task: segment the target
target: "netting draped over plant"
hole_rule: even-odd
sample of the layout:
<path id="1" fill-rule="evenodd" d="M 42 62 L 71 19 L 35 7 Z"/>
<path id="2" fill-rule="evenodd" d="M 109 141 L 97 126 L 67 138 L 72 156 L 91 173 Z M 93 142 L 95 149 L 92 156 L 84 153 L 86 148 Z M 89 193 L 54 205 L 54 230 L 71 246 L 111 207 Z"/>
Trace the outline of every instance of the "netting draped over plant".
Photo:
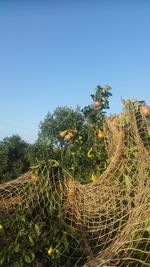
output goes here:
<path id="1" fill-rule="evenodd" d="M 125 118 L 118 123 L 114 123 L 114 120 L 107 119 L 105 125 L 105 142 L 109 159 L 109 164 L 107 168 L 94 183 L 82 184 L 63 172 L 56 161 L 43 162 L 34 168 L 32 172 L 28 173 L 13 181 L 0 185 L 0 216 L 2 222 L 12 220 L 18 216 L 26 215 L 26 220 L 31 220 L 39 231 L 36 238 L 35 244 L 39 247 L 44 235 L 43 229 L 47 228 L 53 244 L 49 253 L 57 253 L 57 249 L 66 259 L 63 266 L 67 266 L 68 254 L 68 250 L 72 261 L 72 266 L 96 267 L 105 266 L 150 266 L 150 139 L 149 134 L 150 124 L 149 120 L 138 111 L 130 103 L 129 107 L 126 111 Z M 60 249 L 56 241 L 58 233 L 62 230 L 65 235 L 67 244 Z M 11 233 L 9 233 L 6 240 L 2 240 L 3 245 L 11 239 Z"/>

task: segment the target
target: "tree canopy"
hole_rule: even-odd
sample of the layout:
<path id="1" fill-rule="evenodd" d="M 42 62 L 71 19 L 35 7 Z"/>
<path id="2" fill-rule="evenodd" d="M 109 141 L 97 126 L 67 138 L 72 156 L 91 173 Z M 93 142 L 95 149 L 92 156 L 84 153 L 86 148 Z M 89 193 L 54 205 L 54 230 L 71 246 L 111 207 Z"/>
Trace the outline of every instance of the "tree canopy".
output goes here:
<path id="1" fill-rule="evenodd" d="M 3 139 L 0 143 L 0 182 L 8 181 L 17 177 L 28 170 L 29 166 L 29 161 L 27 155 L 28 143 L 27 143 L 21 139 L 21 137 L 17 135 L 12 135 L 11 137 L 7 137 Z"/>

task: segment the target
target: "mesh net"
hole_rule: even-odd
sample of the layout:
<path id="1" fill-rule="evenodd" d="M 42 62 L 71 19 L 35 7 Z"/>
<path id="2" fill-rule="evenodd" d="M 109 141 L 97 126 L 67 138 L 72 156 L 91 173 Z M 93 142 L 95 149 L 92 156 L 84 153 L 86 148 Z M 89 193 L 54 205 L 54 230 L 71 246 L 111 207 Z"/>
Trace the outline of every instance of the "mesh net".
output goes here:
<path id="1" fill-rule="evenodd" d="M 110 162 L 107 168 L 99 178 L 94 182 L 87 184 L 82 184 L 78 181 L 66 175 L 63 175 L 56 161 L 51 161 L 47 164 L 41 163 L 37 166 L 32 171 L 13 181 L 0 185 L 0 216 L 3 221 L 9 220 L 19 214 L 26 214 L 29 219 L 37 225 L 41 225 L 41 230 L 45 222 L 52 240 L 56 240 L 58 232 L 62 231 L 67 237 L 71 237 L 68 246 L 64 246 L 61 252 L 66 261 L 68 260 L 68 249 L 72 260 L 72 266 L 96 267 L 101 266 L 150 266 L 150 139 L 149 134 L 150 124 L 150 120 L 130 106 L 126 115 L 126 119 L 116 125 L 112 119 L 106 119 L 105 130 L 107 133 L 105 139 L 106 147 Z M 11 233 L 7 238 L 7 240 L 3 240 L 4 244 L 11 240 Z M 42 241 L 42 233 L 37 241 L 38 246 Z M 63 266 L 67 266 L 66 262 Z"/>

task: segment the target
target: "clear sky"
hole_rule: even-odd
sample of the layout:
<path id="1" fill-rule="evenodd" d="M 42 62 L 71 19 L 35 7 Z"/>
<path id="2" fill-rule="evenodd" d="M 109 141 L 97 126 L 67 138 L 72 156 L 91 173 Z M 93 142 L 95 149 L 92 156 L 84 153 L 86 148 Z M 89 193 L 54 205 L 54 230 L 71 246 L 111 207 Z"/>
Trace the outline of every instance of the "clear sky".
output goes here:
<path id="1" fill-rule="evenodd" d="M 121 103 L 120 98 L 133 98 L 144 99 L 150 104 L 150 0 L 93 0 L 51 0 L 47 1 L 43 0 L 39 1 L 25 0 L 0 0 L 0 140 L 6 136 L 13 134 L 18 134 L 25 140 L 32 143 L 37 137 L 39 122 L 43 120 L 48 111 L 53 112 L 56 107 L 66 105 L 70 107 L 75 107 L 79 104 L 82 107 L 90 103 L 90 95 L 97 84 L 103 85 L 107 84 L 112 87 L 113 96 L 110 103 L 111 107 L 111 112 L 114 113 L 121 111 Z"/>

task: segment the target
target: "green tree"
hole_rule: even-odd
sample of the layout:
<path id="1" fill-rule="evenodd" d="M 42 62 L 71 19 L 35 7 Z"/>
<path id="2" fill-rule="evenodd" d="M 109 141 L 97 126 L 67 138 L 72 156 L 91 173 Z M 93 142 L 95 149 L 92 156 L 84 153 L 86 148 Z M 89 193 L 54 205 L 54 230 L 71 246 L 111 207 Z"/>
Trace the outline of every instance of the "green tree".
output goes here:
<path id="1" fill-rule="evenodd" d="M 28 157 L 32 165 L 35 165 L 38 161 L 43 160 L 54 159 L 60 162 L 62 162 L 64 157 L 64 153 L 67 145 L 68 145 L 68 141 L 64 138 L 61 137 L 61 133 L 66 133 L 70 131 L 75 131 L 72 129 L 80 130 L 81 127 L 84 121 L 84 117 L 79 108 L 78 108 L 74 110 L 70 108 L 66 107 L 57 107 L 53 114 L 49 113 L 46 116 L 44 120 L 40 123 L 39 130 L 39 135 L 38 139 L 34 144 L 30 145 L 29 144 L 28 153 Z"/>
<path id="2" fill-rule="evenodd" d="M 84 120 L 83 115 L 81 112 L 79 107 L 75 110 L 72 109 L 67 107 L 57 107 L 53 114 L 48 113 L 45 118 L 43 122 L 40 123 L 39 140 L 49 145 L 53 144 L 54 147 L 60 148 L 64 147 L 66 143 L 59 135 L 61 131 L 72 129 L 80 129 L 81 126 Z"/>
<path id="3" fill-rule="evenodd" d="M 68 171 L 77 179 L 84 182 L 89 180 L 94 175 L 99 175 L 101 171 L 103 171 L 106 166 L 106 161 L 107 157 L 103 140 L 104 138 L 103 124 L 105 117 L 105 112 L 104 110 L 109 108 L 109 97 L 111 95 L 109 86 L 100 87 L 102 86 L 97 86 L 95 89 L 95 93 L 91 95 L 92 101 L 91 105 L 85 107 L 81 110 L 79 107 L 74 110 L 70 108 L 66 107 L 57 107 L 53 114 L 48 113 L 45 118 L 40 124 L 39 136 L 38 140 L 36 144 L 36 148 L 39 147 L 39 155 L 37 150 L 36 158 L 41 160 L 41 155 L 40 148 L 42 148 L 46 157 L 44 158 L 52 158 L 59 161 L 62 167 Z M 32 147 L 30 155 L 36 153 L 32 153 L 32 148 L 34 152 L 35 147 Z M 34 157 L 31 156 L 32 160 Z"/>
<path id="4" fill-rule="evenodd" d="M 27 157 L 27 152 L 28 144 L 19 137 L 21 136 L 16 135 L 12 135 L 14 136 L 4 138 L 3 141 L 0 142 L 0 181 L 2 182 L 7 181 L 13 179 L 17 177 L 28 170 L 29 168 L 29 161 Z"/>

